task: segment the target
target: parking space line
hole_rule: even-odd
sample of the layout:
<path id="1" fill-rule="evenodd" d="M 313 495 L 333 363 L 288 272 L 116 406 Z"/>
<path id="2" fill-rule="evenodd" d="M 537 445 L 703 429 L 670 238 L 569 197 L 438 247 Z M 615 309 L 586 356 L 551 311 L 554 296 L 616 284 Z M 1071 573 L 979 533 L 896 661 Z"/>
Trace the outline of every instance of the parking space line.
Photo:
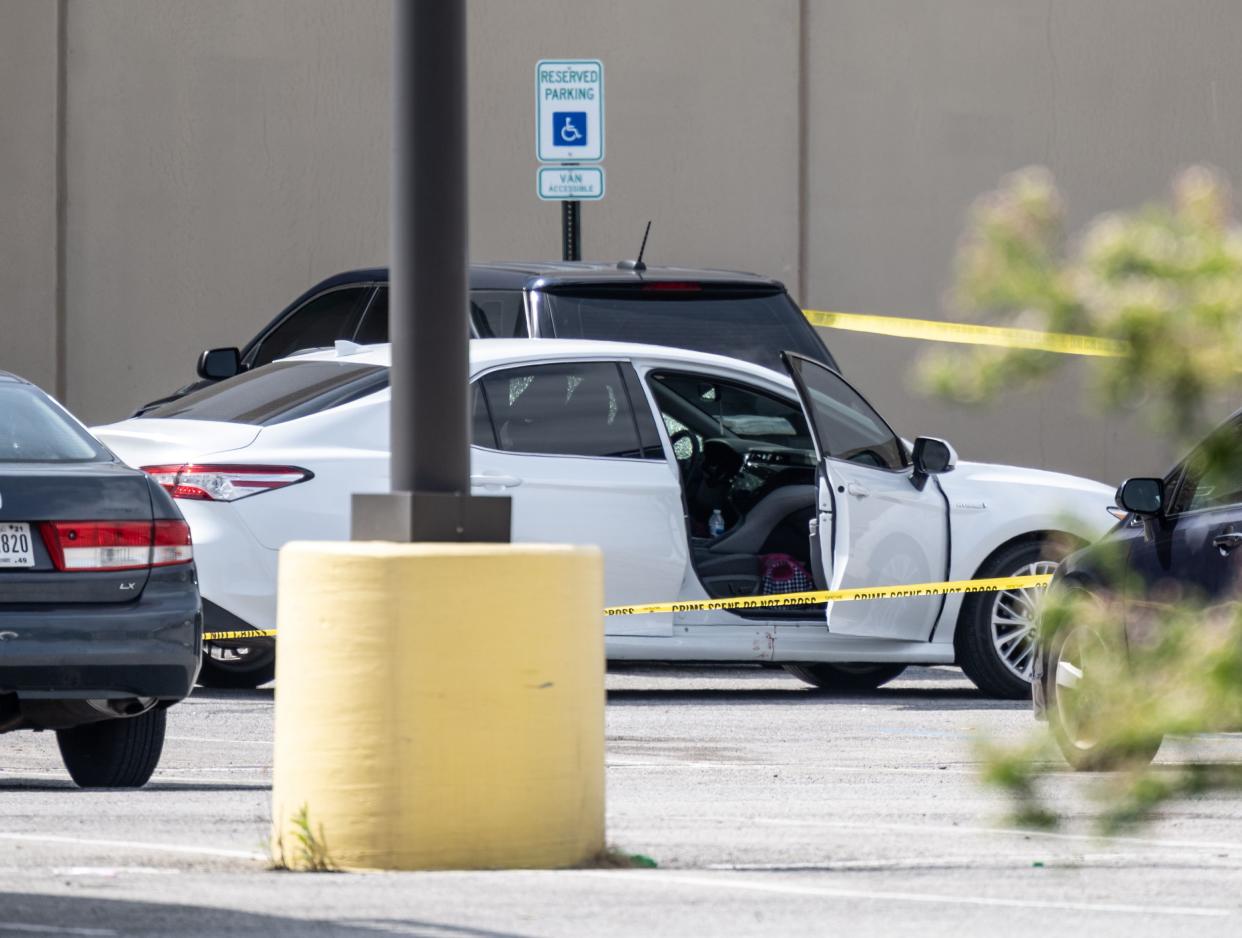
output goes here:
<path id="1" fill-rule="evenodd" d="M 790 819 L 762 817 L 698 816 L 667 817 L 662 820 L 711 821 L 731 824 L 748 823 L 759 823 L 777 826 L 832 828 L 846 830 L 871 830 L 878 829 L 901 832 L 940 834 L 1019 836 L 1103 844 L 1127 844 L 1182 849 L 1201 849 L 1242 851 L 1242 842 L 1208 841 L 1188 841 L 1135 837 L 1127 835 L 1103 836 L 1017 828 L 908 824 L 885 822 L 856 822 L 819 819 Z"/>
<path id="2" fill-rule="evenodd" d="M 168 735 L 165 740 L 176 741 L 189 741 L 215 743 L 250 745 L 259 745 L 271 748 L 274 744 L 274 740 L 255 740 L 189 736 Z"/>
<path id="3" fill-rule="evenodd" d="M 268 860 L 267 856 L 261 853 L 222 848 L 121 840 L 84 838 L 62 835 L 9 832 L 0 832 L 0 840 L 88 847 L 103 847 L 215 857 L 231 859 L 258 860 Z"/>
<path id="4" fill-rule="evenodd" d="M 0 932 L 12 932 L 36 934 L 49 934 L 79 936 L 114 936 L 118 934 L 115 930 L 108 929 L 62 926 L 52 926 L 28 923 L 0 921 Z"/>
<path id="5" fill-rule="evenodd" d="M 1208 917 L 1226 917 L 1234 914 L 1234 910 L 1219 907 L 1142 905 L 1123 903 L 1102 903 L 907 892 L 853 889 L 759 882 L 726 875 L 716 878 L 638 871 L 617 872 L 583 871 L 580 875 L 661 886 L 690 886 L 717 890 L 762 892 L 783 895 L 866 900 L 870 901 L 1014 908 L 1036 910 L 1123 914 Z"/>
<path id="6" fill-rule="evenodd" d="M 977 768 L 970 768 L 929 766 L 923 767 L 822 765 L 810 762 L 764 762 L 705 760 L 677 760 L 637 757 L 609 756 L 606 761 L 607 767 L 624 768 L 688 768 L 705 769 L 728 768 L 789 768 L 841 773 L 939 774 L 970 775 L 977 774 Z"/>

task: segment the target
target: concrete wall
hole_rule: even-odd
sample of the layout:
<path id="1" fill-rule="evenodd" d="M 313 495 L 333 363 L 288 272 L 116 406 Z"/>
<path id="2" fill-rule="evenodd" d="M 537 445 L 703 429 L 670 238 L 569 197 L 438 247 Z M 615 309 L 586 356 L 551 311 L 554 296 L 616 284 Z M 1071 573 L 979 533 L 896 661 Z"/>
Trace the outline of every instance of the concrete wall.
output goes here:
<path id="1" fill-rule="evenodd" d="M 25 0 L 0 0 L 0 368 L 11 369 L 54 391 L 57 385 L 57 72 L 57 5 L 53 2 L 30 3 Z"/>
<path id="2" fill-rule="evenodd" d="M 808 146 L 807 305 L 939 318 L 966 212 L 974 198 L 1017 167 L 1038 163 L 1052 168 L 1069 206 L 1071 226 L 1077 228 L 1100 211 L 1135 206 L 1163 194 L 1176 170 L 1189 162 L 1209 161 L 1242 181 L 1242 122 L 1235 120 L 1242 81 L 1242 5 L 1233 0 L 935 0 L 833 0 L 808 4 Z M 966 455 L 1075 470 L 1109 480 L 1164 470 L 1175 454 L 1146 436 L 1141 421 L 1105 419 L 1082 405 L 1082 365 L 1067 367 L 1066 381 L 1037 394 L 1011 394 L 980 411 L 957 410 L 912 394 L 905 380 L 919 344 L 901 340 L 842 334 L 829 337 L 847 373 L 865 375 L 862 384 L 882 412 L 891 413 L 902 432 L 945 436 Z"/>
<path id="3" fill-rule="evenodd" d="M 1236 120 L 1242 7 L 1231 0 L 940 0 L 932 4 L 899 0 L 470 0 L 471 253 L 478 259 L 558 257 L 559 211 L 534 196 L 532 72 L 539 57 L 598 56 L 606 65 L 608 198 L 583 210 L 585 256 L 611 259 L 634 255 L 646 219 L 653 219 L 650 261 L 737 267 L 778 275 L 807 306 L 937 317 L 966 210 L 973 198 L 1018 166 L 1047 162 L 1062 181 L 1075 221 L 1157 195 L 1182 163 L 1207 159 L 1242 179 L 1242 125 Z M 68 404 L 90 422 L 109 419 L 188 380 L 199 348 L 241 341 L 313 280 L 349 266 L 384 262 L 387 237 L 389 0 L 0 0 L 0 337 L 0 364 L 64 390 Z M 916 342 L 825 332 L 849 373 L 903 432 L 947 435 L 966 456 L 1019 461 L 1108 477 L 1161 466 L 1171 455 L 1130 425 L 1078 414 L 1077 380 L 973 414 L 922 400 L 906 384 Z M 57 367 L 58 289 L 63 292 L 64 367 Z"/>

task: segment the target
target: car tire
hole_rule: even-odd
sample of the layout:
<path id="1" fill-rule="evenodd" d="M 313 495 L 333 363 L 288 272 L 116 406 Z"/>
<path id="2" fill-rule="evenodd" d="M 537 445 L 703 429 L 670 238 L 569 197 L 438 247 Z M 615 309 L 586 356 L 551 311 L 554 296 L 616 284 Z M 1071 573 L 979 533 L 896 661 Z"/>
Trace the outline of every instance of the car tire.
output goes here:
<path id="1" fill-rule="evenodd" d="M 1080 677 L 1086 669 L 1084 648 L 1092 643 L 1103 644 L 1094 630 L 1087 626 L 1072 623 L 1058 631 L 1049 644 L 1043 684 L 1048 722 L 1054 738 L 1067 763 L 1076 771 L 1091 772 L 1140 767 L 1149 763 L 1154 759 L 1163 741 L 1163 736 L 1132 741 L 1123 748 L 1106 746 L 1094 741 L 1078 722 L 1074 710 L 1082 701 L 1071 691 L 1075 683 L 1066 680 L 1062 675 L 1065 665 L 1071 665 L 1071 674 Z"/>
<path id="2" fill-rule="evenodd" d="M 956 663 L 981 692 L 990 697 L 1019 700 L 1031 698 L 1030 670 L 1037 650 L 1034 605 L 1040 589 L 968 593 L 963 601 L 954 638 Z M 1049 540 L 1018 542 L 1000 550 L 981 567 L 975 578 L 982 579 L 1052 572 L 1068 551 L 1065 546 Z M 1029 612 L 1024 620 L 1017 612 Z M 1025 672 L 1025 676 L 1018 671 L 1020 665 Z M 1007 621 L 1012 614 L 1013 626 Z"/>
<path id="3" fill-rule="evenodd" d="M 253 689 L 273 680 L 275 675 L 275 643 L 251 646 L 246 655 L 223 658 L 213 656 L 211 648 L 205 646 L 197 684 L 207 688 L 224 689 Z"/>
<path id="4" fill-rule="evenodd" d="M 155 707 L 137 716 L 96 722 L 56 731 L 58 746 L 65 766 L 74 782 L 81 788 L 138 788 L 146 784 L 159 762 L 164 742 L 166 725 L 166 709 Z"/>
<path id="5" fill-rule="evenodd" d="M 813 663 L 815 664 L 784 665 L 785 671 L 825 693 L 845 693 L 874 690 L 899 676 L 907 666 L 903 664 L 869 664 Z"/>

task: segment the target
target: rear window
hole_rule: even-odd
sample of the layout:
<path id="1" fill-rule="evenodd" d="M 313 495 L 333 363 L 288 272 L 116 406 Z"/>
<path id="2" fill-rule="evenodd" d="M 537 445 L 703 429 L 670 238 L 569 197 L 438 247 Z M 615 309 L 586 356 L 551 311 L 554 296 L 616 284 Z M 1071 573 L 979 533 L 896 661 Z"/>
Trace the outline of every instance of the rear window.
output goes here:
<path id="1" fill-rule="evenodd" d="M 623 341 L 677 347 L 731 356 L 783 372 L 780 352 L 793 351 L 837 369 L 837 365 L 799 309 L 784 291 L 768 287 L 757 288 L 721 287 L 708 284 L 649 282 L 637 287 L 612 285 L 604 287 L 581 286 L 549 288 L 536 294 L 544 334 L 557 337 Z"/>
<path id="2" fill-rule="evenodd" d="M 38 389 L 26 384 L 0 383 L 0 463 L 55 462 L 84 462 L 110 460 L 110 456 L 104 448 Z"/>
<path id="3" fill-rule="evenodd" d="M 388 369 L 380 366 L 330 361 L 291 362 L 283 361 L 264 366 L 192 393 L 147 412 L 140 418 L 172 418 L 230 422 L 266 426 L 284 422 L 329 409 L 378 391 L 388 385 Z"/>

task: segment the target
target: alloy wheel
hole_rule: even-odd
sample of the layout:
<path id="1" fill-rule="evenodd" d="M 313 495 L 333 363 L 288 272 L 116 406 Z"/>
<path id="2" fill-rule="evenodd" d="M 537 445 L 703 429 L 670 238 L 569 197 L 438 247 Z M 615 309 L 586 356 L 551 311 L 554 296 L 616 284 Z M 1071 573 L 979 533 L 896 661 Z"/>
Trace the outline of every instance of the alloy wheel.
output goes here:
<path id="1" fill-rule="evenodd" d="M 991 638 L 998 658 L 1010 672 L 1025 681 L 1030 681 L 1036 649 L 1036 622 L 1038 603 L 1047 587 L 1037 586 L 997 592 L 991 612 Z M 1039 560 L 1012 571 L 1011 576 L 1044 575 L 1053 573 L 1058 565 L 1055 561 Z"/>

